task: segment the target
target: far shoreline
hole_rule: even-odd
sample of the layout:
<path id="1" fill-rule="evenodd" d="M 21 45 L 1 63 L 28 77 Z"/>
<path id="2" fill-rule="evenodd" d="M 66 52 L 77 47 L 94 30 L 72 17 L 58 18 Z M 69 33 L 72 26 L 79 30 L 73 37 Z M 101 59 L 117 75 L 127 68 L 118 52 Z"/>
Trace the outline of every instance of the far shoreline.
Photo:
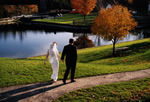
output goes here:
<path id="1" fill-rule="evenodd" d="M 4 58 L 17 59 L 24 59 L 33 58 L 37 57 L 46 56 L 46 54 L 40 54 L 42 55 L 32 56 L 20 58 L 16 58 L 6 57 L 0 57 L 0 58 Z M 109 45 L 104 45 L 92 47 L 87 48 L 77 49 L 78 50 L 82 50 L 92 48 L 100 47 L 107 46 L 111 46 L 113 44 L 107 44 Z M 131 40 L 133 41 L 120 42 L 115 45 L 122 43 L 130 42 L 139 41 L 137 40 Z M 150 39 L 150 38 L 145 38 L 143 39 L 138 39 L 141 40 Z M 58 52 L 61 54 L 63 52 Z M 116 48 L 117 48 L 117 47 L 116 46 Z"/>

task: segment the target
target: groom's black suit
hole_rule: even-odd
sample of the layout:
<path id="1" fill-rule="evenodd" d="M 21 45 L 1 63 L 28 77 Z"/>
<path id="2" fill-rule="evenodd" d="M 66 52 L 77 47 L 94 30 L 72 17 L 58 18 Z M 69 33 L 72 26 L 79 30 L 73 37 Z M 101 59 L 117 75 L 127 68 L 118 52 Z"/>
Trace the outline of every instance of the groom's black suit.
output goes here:
<path id="1" fill-rule="evenodd" d="M 76 47 L 71 44 L 67 45 L 66 45 L 63 50 L 61 58 L 61 60 L 64 60 L 65 55 L 66 57 L 66 61 L 65 59 L 67 69 L 66 70 L 63 81 L 66 81 L 67 78 L 70 70 L 71 68 L 71 81 L 74 81 L 74 75 L 76 66 L 77 56 L 77 51 Z"/>

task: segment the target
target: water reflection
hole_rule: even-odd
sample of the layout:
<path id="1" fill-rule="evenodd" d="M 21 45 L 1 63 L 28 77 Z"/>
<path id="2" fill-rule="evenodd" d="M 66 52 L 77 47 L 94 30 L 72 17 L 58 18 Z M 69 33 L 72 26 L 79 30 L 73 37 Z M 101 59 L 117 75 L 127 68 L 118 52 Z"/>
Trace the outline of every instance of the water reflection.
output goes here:
<path id="1" fill-rule="evenodd" d="M 68 44 L 68 39 L 72 37 L 72 33 L 66 32 L 57 32 L 57 34 L 52 33 L 54 32 L 47 33 L 46 34 L 44 30 L 42 31 L 34 31 L 28 30 L 24 32 L 15 31 L 17 32 L 13 33 L 15 32 L 0 32 L 0 57 L 4 57 L 19 58 L 34 56 L 41 55 L 45 54 L 49 48 L 50 43 L 54 41 L 56 41 L 58 44 L 58 50 L 61 52 L 63 48 L 64 45 Z"/>
<path id="2" fill-rule="evenodd" d="M 81 33 L 63 32 L 46 32 L 43 30 L 19 30 L 21 31 L 15 30 L 10 30 L 6 31 L 0 31 L 0 57 L 20 58 L 35 56 L 46 54 L 46 53 L 49 48 L 50 43 L 54 41 L 58 43 L 58 49 L 60 53 L 63 49 L 64 45 L 68 44 L 68 40 L 71 38 L 74 38 L 76 42 L 77 41 L 80 46 L 79 48 L 85 48 L 87 46 L 98 46 L 112 44 L 112 42 L 101 38 L 101 37 L 91 35 L 90 33 L 85 34 Z M 127 35 L 127 37 L 120 41 L 118 42 L 123 42 L 128 41 L 141 39 L 145 38 L 145 35 L 142 34 L 146 32 L 137 31 L 139 32 L 132 32 L 131 34 Z M 87 42 L 92 45 L 85 44 L 85 43 L 83 40 L 82 47 L 81 46 L 79 39 L 83 39 L 82 36 L 86 37 L 86 40 Z"/>
<path id="3" fill-rule="evenodd" d="M 117 43 L 130 41 L 137 40 L 145 38 L 149 38 L 145 36 L 147 35 L 142 34 L 144 33 L 138 32 L 131 32 L 131 33 L 126 36 L 126 37 L 121 40 L 117 40 L 119 41 Z M 91 40 L 92 39 L 95 45 L 95 46 L 99 46 L 104 45 L 112 44 L 112 41 L 108 41 L 104 39 L 99 36 L 93 37 L 95 36 L 89 36 Z"/>

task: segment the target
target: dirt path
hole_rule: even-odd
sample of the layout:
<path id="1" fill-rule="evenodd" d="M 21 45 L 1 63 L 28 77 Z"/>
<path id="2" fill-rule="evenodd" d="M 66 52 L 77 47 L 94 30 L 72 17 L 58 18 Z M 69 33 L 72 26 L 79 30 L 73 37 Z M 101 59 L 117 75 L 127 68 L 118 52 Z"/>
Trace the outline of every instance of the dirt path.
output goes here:
<path id="1" fill-rule="evenodd" d="M 0 102 L 19 102 L 49 102 L 67 93 L 78 89 L 92 87 L 97 85 L 113 83 L 117 82 L 121 82 L 126 81 L 150 77 L 150 69 L 146 69 L 146 70 L 135 71 L 131 72 L 125 72 L 112 74 L 89 77 L 81 78 L 76 79 L 76 82 L 72 83 L 70 83 L 70 80 L 67 80 L 67 84 L 64 85 L 61 80 L 54 83 L 50 82 L 44 83 L 31 84 L 14 86 L 4 88 L 0 88 Z"/>

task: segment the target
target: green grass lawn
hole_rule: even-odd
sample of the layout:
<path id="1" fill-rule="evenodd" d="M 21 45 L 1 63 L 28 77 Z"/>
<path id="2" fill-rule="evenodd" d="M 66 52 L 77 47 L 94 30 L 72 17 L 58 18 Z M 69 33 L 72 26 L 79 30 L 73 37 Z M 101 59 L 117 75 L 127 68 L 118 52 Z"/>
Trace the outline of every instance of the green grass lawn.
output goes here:
<path id="1" fill-rule="evenodd" d="M 64 14 L 63 17 L 59 17 L 54 19 L 55 18 L 49 19 L 37 19 L 33 20 L 36 21 L 49 22 L 54 23 L 67 24 L 71 24 L 72 25 L 73 24 L 73 20 L 78 20 L 83 21 L 84 19 L 83 15 L 77 14 Z M 96 14 L 92 13 L 90 15 L 86 16 L 86 20 L 93 20 L 96 16 Z"/>
<path id="2" fill-rule="evenodd" d="M 112 45 L 109 45 L 97 47 L 78 50 L 78 58 L 75 76 L 76 78 L 83 77 L 99 75 L 106 74 L 122 72 L 128 71 L 132 71 L 150 68 L 150 39 L 142 39 L 144 40 L 139 40 L 135 41 L 120 43 L 116 44 L 116 47 L 128 47 L 128 50 L 124 51 L 117 52 L 116 57 L 112 57 Z M 38 56 L 36 57 L 26 58 L 22 59 L 8 58 L 0 58 L 0 87 L 4 87 L 9 86 L 23 84 L 31 83 L 46 82 L 52 80 L 50 79 L 52 72 L 51 66 L 47 60 L 47 66 L 44 66 L 44 62 L 45 56 Z M 64 63 L 60 62 L 59 75 L 59 79 L 62 79 L 66 68 Z"/>
<path id="3" fill-rule="evenodd" d="M 144 79 L 131 81 L 118 83 L 109 84 L 105 85 L 101 85 L 90 88 L 79 89 L 79 90 L 71 92 L 62 97 L 59 98 L 54 101 L 57 102 L 150 102 L 150 77 Z"/>

